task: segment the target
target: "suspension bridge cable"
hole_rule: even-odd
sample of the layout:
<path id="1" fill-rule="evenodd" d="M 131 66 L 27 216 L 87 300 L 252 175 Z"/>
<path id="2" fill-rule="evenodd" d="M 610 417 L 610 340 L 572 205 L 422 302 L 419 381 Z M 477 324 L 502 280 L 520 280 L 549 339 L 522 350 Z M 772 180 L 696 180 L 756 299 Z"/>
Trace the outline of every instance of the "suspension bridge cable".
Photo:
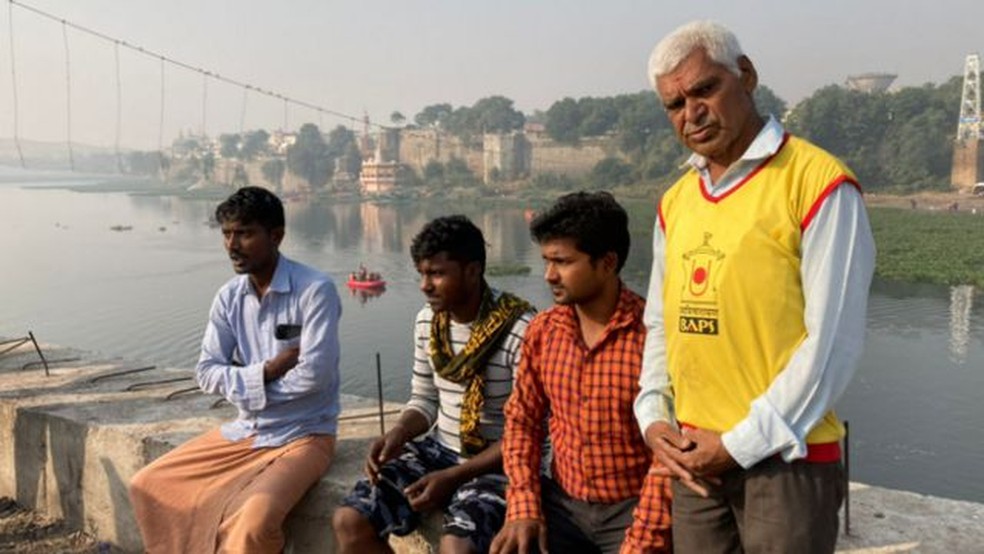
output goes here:
<path id="1" fill-rule="evenodd" d="M 246 115 L 249 87 L 243 87 L 243 96 L 241 110 L 240 114 L 239 129 L 239 133 L 241 137 L 244 132 L 244 128 Z"/>
<path id="2" fill-rule="evenodd" d="M 15 67 L 16 65 L 13 17 L 13 4 L 8 4 L 8 14 L 10 45 L 11 64 L 13 115 L 13 138 L 22 169 L 26 167 L 19 136 L 19 116 L 17 86 L 17 80 Z"/>
<path id="3" fill-rule="evenodd" d="M 115 62 L 116 84 L 116 117 L 115 142 L 114 147 L 117 164 L 118 173 L 123 173 L 123 167 L 122 158 L 120 150 L 122 119 L 122 90 L 120 66 L 119 46 L 119 42 L 115 41 Z"/>
<path id="4" fill-rule="evenodd" d="M 283 118 L 284 120 L 283 125 L 283 129 L 286 133 L 290 129 L 289 124 L 288 102 L 285 97 L 283 100 Z"/>
<path id="5" fill-rule="evenodd" d="M 300 107 L 306 108 L 315 112 L 358 123 L 362 123 L 362 118 L 329 109 L 312 103 L 297 99 L 238 80 L 223 76 L 213 71 L 209 71 L 175 59 L 145 48 L 94 30 L 79 24 L 74 23 L 17 0 L 8 0 L 12 10 L 12 6 L 16 6 L 40 16 L 63 24 L 74 29 L 109 42 L 118 43 L 124 47 L 152 58 L 158 58 L 162 61 L 190 71 L 208 75 L 214 79 L 237 87 L 250 88 L 260 94 L 276 99 L 281 99 L 285 102 Z M 386 126 L 375 123 L 369 123 L 374 127 L 385 130 Z"/>
<path id="6" fill-rule="evenodd" d="M 208 74 L 203 72 L 202 81 L 202 115 L 200 135 L 203 137 L 207 136 L 206 132 L 207 128 L 207 110 L 208 88 Z"/>
<path id="7" fill-rule="evenodd" d="M 158 152 L 161 171 L 164 172 L 163 138 L 165 117 L 165 61 L 163 57 L 160 58 L 160 108 L 159 123 L 158 146 Z"/>
<path id="8" fill-rule="evenodd" d="M 70 53 L 67 28 L 63 19 L 62 24 L 62 31 L 65 54 L 66 103 L 66 121 L 67 145 L 69 161 L 69 167 L 72 172 L 75 169 L 74 162 L 74 156 L 72 142 L 72 115 L 71 72 Z"/>

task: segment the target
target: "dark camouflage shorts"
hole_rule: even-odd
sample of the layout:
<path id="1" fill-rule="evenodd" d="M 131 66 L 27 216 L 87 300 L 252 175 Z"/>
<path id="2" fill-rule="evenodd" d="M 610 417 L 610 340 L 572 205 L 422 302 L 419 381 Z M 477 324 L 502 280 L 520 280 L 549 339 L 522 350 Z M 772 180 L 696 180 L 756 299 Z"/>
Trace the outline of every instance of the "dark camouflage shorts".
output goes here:
<path id="1" fill-rule="evenodd" d="M 377 484 L 373 485 L 365 478 L 359 480 L 351 493 L 342 501 L 342 505 L 355 509 L 369 519 L 381 538 L 391 533 L 399 536 L 407 535 L 419 525 L 421 515 L 412 510 L 402 491 L 426 474 L 457 465 L 458 455 L 428 436 L 422 440 L 407 442 L 401 455 L 381 467 Z M 504 523 L 506 507 L 505 499 L 506 479 L 503 474 L 486 474 L 471 480 L 459 487 L 444 510 L 443 533 L 468 538 L 479 552 L 487 552 L 492 540 Z"/>

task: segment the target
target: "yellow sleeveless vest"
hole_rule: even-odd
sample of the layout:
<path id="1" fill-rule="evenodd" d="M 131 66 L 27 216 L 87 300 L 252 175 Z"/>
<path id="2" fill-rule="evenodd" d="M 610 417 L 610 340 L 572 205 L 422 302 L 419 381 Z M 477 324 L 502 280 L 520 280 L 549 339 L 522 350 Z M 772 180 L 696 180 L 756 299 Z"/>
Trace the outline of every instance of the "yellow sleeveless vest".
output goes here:
<path id="1" fill-rule="evenodd" d="M 805 337 L 803 288 L 800 277 L 800 251 L 802 235 L 826 196 L 844 182 L 858 186 L 851 171 L 834 157 L 806 141 L 787 136 L 779 150 L 721 198 L 708 196 L 695 169 L 683 176 L 663 197 L 658 208 L 666 239 L 665 277 L 663 292 L 668 369 L 674 393 L 677 420 L 701 428 L 724 433 L 747 416 L 752 400 L 764 393 Z M 845 431 L 832 411 L 827 413 L 806 437 L 809 444 L 836 442 Z"/>

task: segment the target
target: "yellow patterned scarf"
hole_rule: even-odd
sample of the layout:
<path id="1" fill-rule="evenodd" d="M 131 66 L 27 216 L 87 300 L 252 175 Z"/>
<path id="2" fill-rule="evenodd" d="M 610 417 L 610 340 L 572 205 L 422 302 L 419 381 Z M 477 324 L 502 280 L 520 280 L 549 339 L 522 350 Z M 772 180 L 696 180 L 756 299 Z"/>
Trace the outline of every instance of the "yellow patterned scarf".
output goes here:
<path id="1" fill-rule="evenodd" d="M 460 435 L 464 456 L 468 457 L 482 451 L 488 444 L 478 430 L 481 410 L 484 400 L 485 364 L 511 330 L 513 324 L 522 314 L 533 309 L 529 303 L 514 295 L 504 292 L 495 300 L 490 289 L 483 281 L 483 295 L 477 319 L 473 324 L 469 340 L 461 352 L 455 355 L 452 348 L 450 332 L 450 314 L 446 311 L 436 313 L 432 319 L 429 343 L 429 354 L 436 372 L 443 378 L 464 386 L 465 390 L 462 401 L 460 424 Z"/>

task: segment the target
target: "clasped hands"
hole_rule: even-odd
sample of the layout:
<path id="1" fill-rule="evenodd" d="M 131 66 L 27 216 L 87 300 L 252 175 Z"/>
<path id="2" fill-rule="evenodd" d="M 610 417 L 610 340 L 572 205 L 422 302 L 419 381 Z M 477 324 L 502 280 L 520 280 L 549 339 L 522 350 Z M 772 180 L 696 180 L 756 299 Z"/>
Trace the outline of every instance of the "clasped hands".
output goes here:
<path id="1" fill-rule="evenodd" d="M 646 428 L 645 439 L 660 465 L 652 469 L 650 473 L 678 479 L 681 483 L 705 499 L 709 494 L 707 484 L 716 485 L 720 484 L 719 476 L 738 465 L 721 442 L 721 434 L 711 431 L 686 427 L 681 431 L 665 421 L 658 421 Z"/>

